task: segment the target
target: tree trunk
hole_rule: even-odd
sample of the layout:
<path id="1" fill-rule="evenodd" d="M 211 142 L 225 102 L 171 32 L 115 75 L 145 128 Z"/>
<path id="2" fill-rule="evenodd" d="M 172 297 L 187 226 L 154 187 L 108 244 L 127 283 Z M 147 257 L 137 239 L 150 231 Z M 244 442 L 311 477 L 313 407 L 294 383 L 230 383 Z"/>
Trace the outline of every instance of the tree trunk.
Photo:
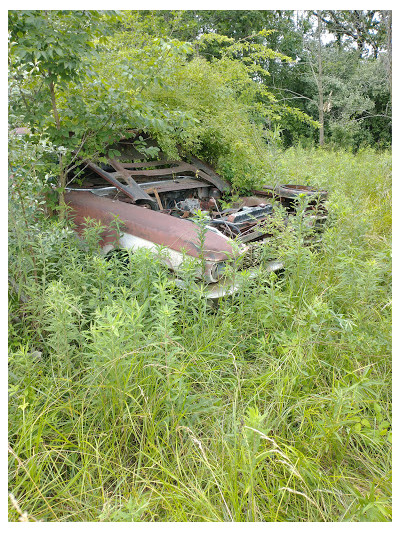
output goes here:
<path id="1" fill-rule="evenodd" d="M 60 218 L 63 220 L 65 216 L 65 201 L 64 194 L 66 183 L 66 176 L 64 167 L 62 153 L 59 156 L 59 177 L 58 186 L 60 190 L 59 195 Z M 56 103 L 55 90 L 55 86 L 53 80 L 49 84 L 54 119 L 56 124 L 57 130 L 60 130 L 61 128 L 60 120 Z"/>
<path id="2" fill-rule="evenodd" d="M 318 106 L 319 112 L 319 121 L 320 125 L 319 132 L 319 145 L 322 146 L 324 145 L 324 106 L 323 97 L 322 74 L 322 61 L 321 38 L 322 29 L 321 18 L 321 11 L 318 11 L 318 73 L 318 88 L 319 102 Z"/>
<path id="3" fill-rule="evenodd" d="M 388 79 L 390 94 L 390 98 L 392 102 L 392 10 L 386 10 L 382 12 L 386 28 L 387 36 L 387 65 Z"/>
<path id="4" fill-rule="evenodd" d="M 55 86 L 53 81 L 52 80 L 49 84 L 52 106 L 53 114 L 55 121 L 57 129 L 60 130 L 60 121 L 56 103 L 55 92 Z"/>

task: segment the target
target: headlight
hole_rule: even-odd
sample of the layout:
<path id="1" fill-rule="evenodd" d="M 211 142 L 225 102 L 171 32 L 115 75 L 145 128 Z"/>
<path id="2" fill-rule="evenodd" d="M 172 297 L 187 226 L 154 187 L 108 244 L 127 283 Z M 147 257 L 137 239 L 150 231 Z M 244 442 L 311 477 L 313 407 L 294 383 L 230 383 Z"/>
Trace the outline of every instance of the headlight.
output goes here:
<path id="1" fill-rule="evenodd" d="M 218 281 L 224 274 L 225 268 L 226 268 L 226 264 L 223 260 L 222 262 L 214 263 L 207 265 L 205 274 L 208 282 L 214 283 Z"/>

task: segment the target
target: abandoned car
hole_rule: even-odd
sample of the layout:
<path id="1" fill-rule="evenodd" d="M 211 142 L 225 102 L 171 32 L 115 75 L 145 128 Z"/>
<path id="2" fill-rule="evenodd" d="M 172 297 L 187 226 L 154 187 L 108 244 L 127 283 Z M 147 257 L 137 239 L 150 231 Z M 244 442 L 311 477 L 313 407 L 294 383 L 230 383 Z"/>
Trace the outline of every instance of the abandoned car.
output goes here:
<path id="1" fill-rule="evenodd" d="M 170 161 L 160 152 L 157 160 L 147 160 L 141 151 L 137 149 L 137 138 L 133 137 L 115 144 L 107 157 L 108 164 L 100 166 L 90 161 L 83 161 L 79 171 L 71 179 L 65 195 L 66 203 L 70 206 L 69 215 L 74 220 L 78 233 L 82 231 L 87 218 L 95 219 L 105 226 L 101 244 L 103 252 L 108 253 L 116 247 L 116 233 L 110 228 L 116 216 L 121 226 L 121 232 L 118 238 L 118 247 L 128 249 L 147 248 L 157 250 L 161 245 L 168 251 L 163 256 L 168 267 L 177 273 L 185 257 L 192 257 L 199 265 L 197 276 L 208 284 L 207 294 L 208 298 L 217 298 L 233 292 L 237 287 L 225 274 L 227 264 L 247 255 L 250 248 L 268 238 L 268 233 L 262 230 L 262 223 L 274 214 L 274 204 L 285 207 L 288 216 L 295 211 L 297 198 L 301 194 L 309 197 L 307 208 L 307 222 L 317 228 L 321 228 L 326 218 L 325 200 L 328 192 L 297 185 L 265 186 L 260 190 L 254 191 L 252 196 L 242 197 L 227 206 L 222 200 L 228 198 L 231 188 L 209 165 L 192 156 L 188 161 L 179 160 Z M 282 270 L 283 264 L 277 259 L 264 265 L 268 271 Z M 199 237 L 199 227 L 196 217 L 200 215 L 203 223 L 202 243 Z M 153 140 L 147 140 L 147 146 L 156 146 Z"/>

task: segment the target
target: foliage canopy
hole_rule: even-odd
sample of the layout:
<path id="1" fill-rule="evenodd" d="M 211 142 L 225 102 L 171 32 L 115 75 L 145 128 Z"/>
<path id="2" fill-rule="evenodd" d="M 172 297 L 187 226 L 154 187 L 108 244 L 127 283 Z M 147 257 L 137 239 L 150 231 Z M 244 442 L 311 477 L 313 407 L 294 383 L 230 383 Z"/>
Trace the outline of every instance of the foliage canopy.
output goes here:
<path id="1" fill-rule="evenodd" d="M 305 113 L 278 102 L 275 97 L 260 81 L 269 75 L 265 68 L 265 61 L 292 61 L 288 57 L 252 40 L 244 39 L 239 41 L 216 34 L 204 35 L 196 45 L 173 38 L 154 36 L 148 33 L 148 21 L 135 13 L 117 16 L 111 13 L 58 11 L 50 12 L 32 11 L 22 13 L 10 12 L 10 122 L 16 125 L 29 125 L 33 133 L 48 137 L 56 147 L 60 165 L 60 190 L 66 185 L 69 167 L 75 163 L 77 153 L 84 158 L 98 158 L 106 145 L 124 135 L 132 128 L 149 134 L 156 138 L 167 153 L 174 154 L 179 144 L 185 150 L 210 159 L 220 172 L 238 187 L 245 188 L 266 176 L 264 165 L 266 131 L 275 124 L 279 124 L 282 116 L 291 115 L 295 120 L 317 126 Z M 207 48 L 221 47 L 221 58 L 214 57 L 212 62 L 201 59 Z M 258 31 L 259 39 L 268 36 L 270 32 Z M 41 38 L 41 46 L 34 46 Z"/>

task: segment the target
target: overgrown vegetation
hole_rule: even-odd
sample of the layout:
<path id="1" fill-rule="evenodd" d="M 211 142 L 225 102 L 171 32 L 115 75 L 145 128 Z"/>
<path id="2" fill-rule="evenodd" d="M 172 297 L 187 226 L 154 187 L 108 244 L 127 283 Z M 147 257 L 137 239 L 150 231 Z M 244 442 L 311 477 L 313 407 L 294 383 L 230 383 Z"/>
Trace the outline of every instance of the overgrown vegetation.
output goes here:
<path id="1" fill-rule="evenodd" d="M 391 449 L 390 264 L 390 154 L 313 151 L 297 148 L 278 154 L 277 170 L 281 175 L 330 189 L 330 222 L 318 251 L 299 245 L 299 234 L 285 234 L 276 245 L 287 267 L 283 278 L 261 273 L 232 298 L 221 301 L 218 309 L 210 310 L 199 289 L 178 290 L 163 266 L 146 252 L 129 254 L 125 264 L 114 258 L 107 260 L 98 253 L 96 238 L 100 229 L 88 223 L 86 241 L 79 241 L 70 229 L 19 208 L 18 194 L 29 195 L 22 177 L 14 182 L 11 191 L 10 277 L 19 280 L 10 297 L 10 489 L 27 520 L 62 521 L 350 521 L 390 520 Z M 10 501 L 10 520 L 17 520 L 19 515 Z"/>
<path id="2" fill-rule="evenodd" d="M 343 12 L 336 22 L 337 42 L 324 46 L 324 85 L 327 114 L 325 148 L 314 148 L 318 115 L 316 85 L 313 76 L 316 42 L 311 19 L 298 20 L 288 11 L 189 12 L 126 12 L 122 18 L 113 13 L 51 11 L 10 12 L 10 128 L 29 126 L 32 133 L 21 138 L 10 135 L 9 228 L 9 521 L 391 521 L 391 175 L 389 90 L 382 73 L 386 36 L 381 24 L 373 42 L 374 17 L 368 11 L 366 33 L 357 37 L 357 54 L 345 40 L 339 28 L 351 28 L 354 12 Z M 153 135 L 167 154 L 193 153 L 209 161 L 237 190 L 248 191 L 255 185 L 285 183 L 307 184 L 329 190 L 329 218 L 319 246 L 304 246 L 308 231 L 301 222 L 302 203 L 292 226 L 275 231 L 260 250 L 266 259 L 283 259 L 284 275 L 269 274 L 263 269 L 251 280 L 246 270 L 233 273 L 244 278 L 240 290 L 211 309 L 188 261 L 180 274 L 187 288 L 179 289 L 161 261 L 146 250 L 104 257 L 99 249 L 100 224 L 88 219 L 83 240 L 56 210 L 66 213 L 61 194 L 79 155 L 101 161 L 104 147 L 133 128 Z M 284 91 L 301 96 L 303 104 L 289 107 Z M 323 12 L 327 26 L 335 12 Z M 83 30 L 71 41 L 70 28 Z M 199 220 L 199 243 L 205 231 Z M 368 45 L 378 57 L 367 57 Z"/>

